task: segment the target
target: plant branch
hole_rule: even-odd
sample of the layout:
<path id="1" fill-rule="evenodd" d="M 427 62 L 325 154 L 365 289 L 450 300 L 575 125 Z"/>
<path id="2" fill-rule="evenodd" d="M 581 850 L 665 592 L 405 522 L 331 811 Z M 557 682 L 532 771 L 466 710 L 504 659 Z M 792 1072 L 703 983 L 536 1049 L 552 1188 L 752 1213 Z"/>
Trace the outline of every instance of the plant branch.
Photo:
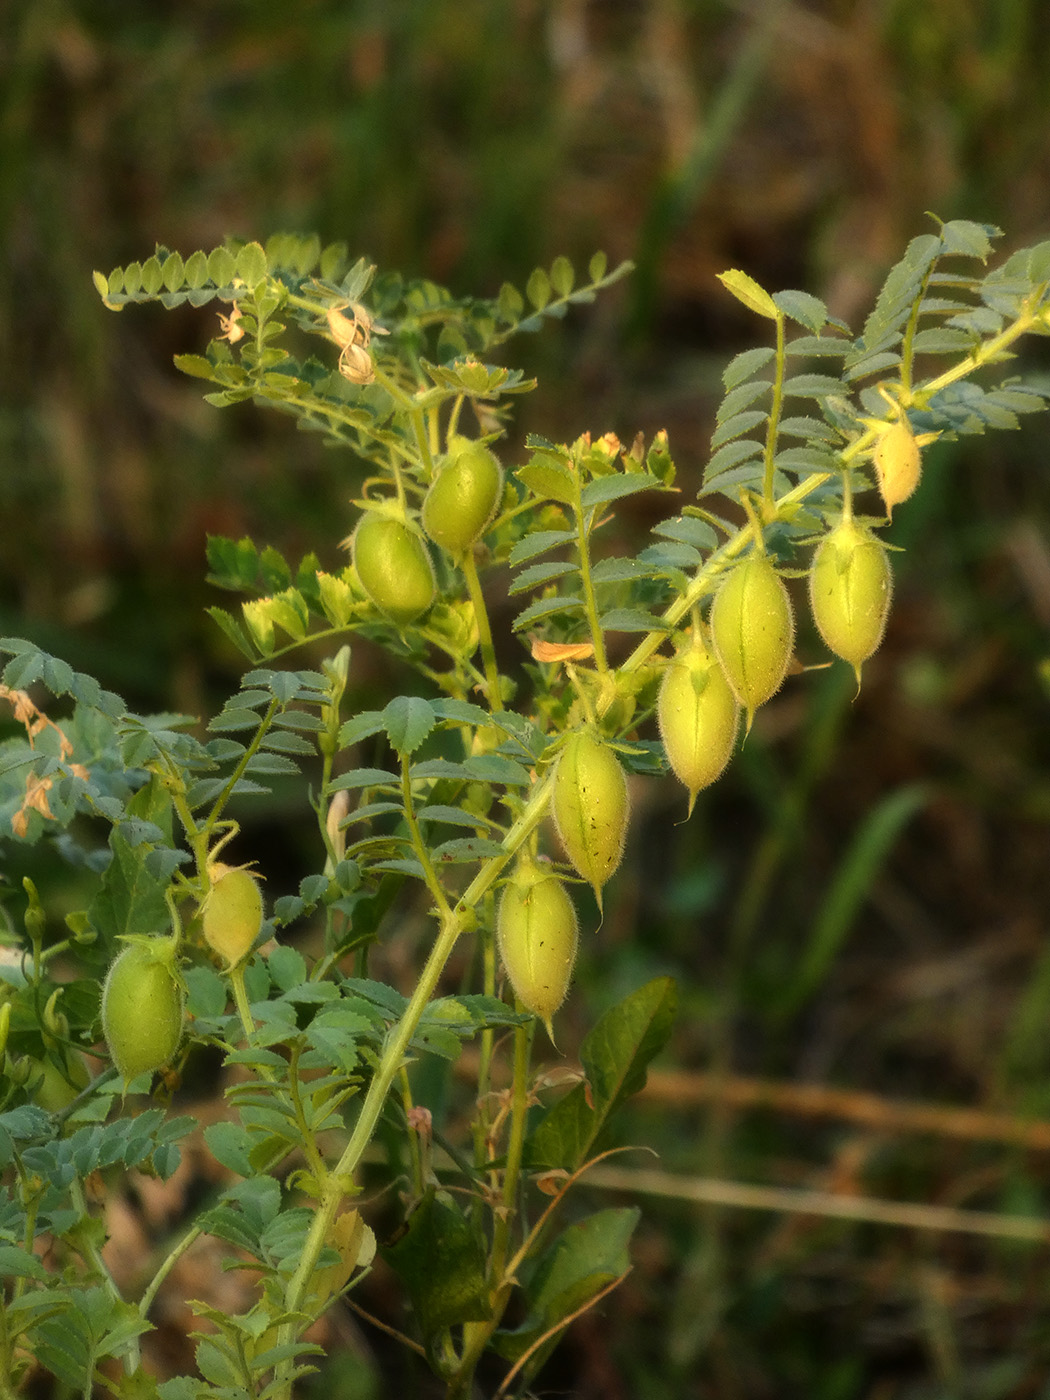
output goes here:
<path id="1" fill-rule="evenodd" d="M 354 1128 L 338 1163 L 327 1176 L 296 1268 L 288 1282 L 285 1295 L 285 1312 L 294 1315 L 301 1308 L 320 1255 L 344 1195 L 357 1189 L 352 1179 L 365 1151 L 371 1141 L 394 1080 L 401 1070 L 408 1048 L 426 1008 L 435 993 L 441 975 L 457 941 L 477 905 L 499 877 L 503 869 L 546 814 L 554 778 L 551 772 L 541 781 L 503 840 L 503 853 L 486 861 L 453 909 L 444 917 L 437 937 L 401 1020 L 389 1030 L 376 1070 L 362 1102 Z M 280 1387 L 274 1392 L 274 1400 L 291 1400 L 291 1362 L 289 1358 L 279 1368 Z M 297 1324 L 291 1321 L 282 1324 L 280 1342 L 289 1343 L 295 1335 Z"/>
<path id="2" fill-rule="evenodd" d="M 275 696 L 269 703 L 266 711 L 261 718 L 255 734 L 243 754 L 238 761 L 226 783 L 217 796 L 204 823 L 205 829 L 210 830 L 214 827 L 222 811 L 238 783 L 243 776 L 251 760 L 257 752 L 270 727 L 279 707 L 279 702 Z"/>
<path id="3" fill-rule="evenodd" d="M 763 491 L 763 511 L 772 516 L 776 509 L 774 494 L 775 461 L 780 419 L 783 405 L 783 388 L 786 364 L 785 343 L 785 316 L 778 308 L 776 319 L 776 351 L 775 370 L 764 452 Z"/>
<path id="4" fill-rule="evenodd" d="M 593 519 L 593 511 L 584 512 L 580 497 L 579 478 L 577 473 L 576 500 L 573 505 L 576 522 L 581 583 L 587 620 L 594 648 L 595 669 L 601 674 L 608 670 L 608 665 L 590 565 L 589 550 L 589 521 Z"/>
<path id="5" fill-rule="evenodd" d="M 501 709 L 501 691 L 499 671 L 496 658 L 488 612 L 480 582 L 475 558 L 472 549 L 468 548 L 459 561 L 467 584 L 474 611 L 486 681 L 487 696 L 490 710 Z"/>

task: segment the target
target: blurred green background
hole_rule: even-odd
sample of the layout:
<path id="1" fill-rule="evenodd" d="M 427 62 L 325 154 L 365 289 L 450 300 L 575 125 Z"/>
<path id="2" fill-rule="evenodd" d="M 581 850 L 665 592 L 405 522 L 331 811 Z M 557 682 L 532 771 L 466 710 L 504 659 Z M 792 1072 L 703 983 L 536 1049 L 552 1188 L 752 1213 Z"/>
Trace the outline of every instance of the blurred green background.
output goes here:
<path id="1" fill-rule="evenodd" d="M 215 333 L 213 312 L 104 311 L 89 276 L 167 245 L 185 251 L 288 229 L 340 240 L 385 267 L 488 296 L 559 254 L 635 259 L 636 275 L 563 324 L 508 348 L 542 387 L 522 404 L 504 460 L 521 461 L 523 436 L 668 430 L 685 495 L 701 475 L 725 360 L 762 333 L 714 278 L 737 265 L 771 288 L 804 287 L 858 328 L 888 268 L 932 212 L 1001 225 L 1005 251 L 1050 237 L 1050 6 L 1039 0 L 376 0 L 14 0 L 0 21 L 0 627 L 64 655 L 142 708 L 208 712 L 235 683 L 236 662 L 202 610 L 221 599 L 203 582 L 205 533 L 249 534 L 294 556 L 312 547 L 330 567 L 350 522 L 347 463 L 252 406 L 216 412 L 170 362 Z M 585 947 L 566 1026 L 570 1045 L 603 1006 L 651 974 L 671 970 L 680 979 L 683 1008 L 667 1070 L 637 1109 L 625 1140 L 656 1146 L 666 1171 L 1031 1216 L 1047 1214 L 1050 1157 L 1027 1120 L 1050 1117 L 1050 829 L 1050 560 L 1045 419 L 1018 432 L 930 450 L 922 489 L 894 521 L 898 585 L 889 633 L 856 701 L 844 666 L 792 681 L 762 715 L 742 755 L 686 827 L 682 796 L 669 784 L 639 790 L 630 850 L 603 928 Z M 597 1315 L 581 1320 L 546 1375 L 553 1392 L 605 1399 L 1050 1397 L 1050 1251 L 1045 1244 L 646 1200 L 635 1272 Z M 353 1400 L 401 1383 L 380 1339 L 366 1330 L 350 1338 L 317 1395 Z M 709 1073 L 831 1085 L 847 1091 L 839 1112 L 802 1112 L 782 1094 L 758 1109 L 711 1094 Z M 935 1118 L 921 1131 L 888 1108 L 877 1125 L 860 1113 L 860 1094 L 969 1107 L 1014 1123 L 1013 1138 L 982 1117 L 967 1140 Z M 300 837 L 277 810 L 258 816 L 257 844 L 297 878 Z M 390 684 L 381 659 L 359 648 L 361 696 Z M 1050 379 L 1046 341 L 1024 348 L 1023 373 Z M 801 659 L 821 660 L 812 632 L 801 632 Z"/>

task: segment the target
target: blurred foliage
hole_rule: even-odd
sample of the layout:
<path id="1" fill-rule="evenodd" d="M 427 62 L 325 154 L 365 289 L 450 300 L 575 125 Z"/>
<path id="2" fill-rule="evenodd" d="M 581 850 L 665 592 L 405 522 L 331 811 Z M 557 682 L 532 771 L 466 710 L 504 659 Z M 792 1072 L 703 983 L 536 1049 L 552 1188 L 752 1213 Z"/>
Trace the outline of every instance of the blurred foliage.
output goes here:
<path id="1" fill-rule="evenodd" d="M 212 311 L 114 318 L 102 313 L 90 277 L 160 241 L 176 248 L 313 228 L 386 266 L 487 295 L 558 253 L 635 258 L 637 278 L 528 349 L 544 391 L 523 402 L 506 456 L 513 463 L 526 433 L 667 431 L 683 475 L 701 475 L 724 361 L 757 332 L 714 275 L 740 265 L 768 286 L 805 286 L 853 325 L 927 210 L 1000 224 L 1014 248 L 1050 232 L 1050 10 L 1042 0 L 458 0 L 252 0 L 31 0 L 0 15 L 0 486 L 0 622 L 99 675 L 140 707 L 200 710 L 231 678 L 235 660 L 205 615 L 204 534 L 242 535 L 335 560 L 350 491 L 349 464 L 247 407 L 215 414 L 170 366 L 175 351 L 200 350 L 215 331 Z M 1050 1116 L 1050 962 L 1046 951 L 1050 558 L 1043 422 L 1016 435 L 932 449 L 920 493 L 896 519 L 898 592 L 889 634 L 857 700 L 836 670 L 784 688 L 730 772 L 685 827 L 678 793 L 649 801 L 598 942 L 585 952 L 575 994 L 579 1029 L 643 975 L 671 970 L 684 982 L 676 1065 L 981 1107 L 1025 1119 Z M 913 1398 L 1045 1396 L 1050 1368 L 1046 1246 L 649 1201 L 635 1275 L 599 1318 L 581 1321 L 547 1383 L 582 1396 Z M 1039 1216 L 1047 1212 L 1047 1151 L 720 1105 L 716 1095 L 688 1106 L 654 1096 L 631 1140 L 656 1145 L 667 1169 Z M 361 707 L 387 689 L 378 659 L 357 649 Z M 255 839 L 297 859 L 278 810 L 256 821 Z M 779 989 L 806 957 L 819 974 L 793 1008 Z M 339 1394 L 366 1396 L 374 1374 L 342 1359 Z M 901 818 L 893 845 L 874 849 L 878 813 Z M 347 1338 L 347 1356 L 383 1347 L 369 1331 Z M 1024 353 L 1050 372 L 1045 346 Z M 834 956 L 812 952 L 820 928 Z M 820 650 L 802 635 L 804 664 Z"/>

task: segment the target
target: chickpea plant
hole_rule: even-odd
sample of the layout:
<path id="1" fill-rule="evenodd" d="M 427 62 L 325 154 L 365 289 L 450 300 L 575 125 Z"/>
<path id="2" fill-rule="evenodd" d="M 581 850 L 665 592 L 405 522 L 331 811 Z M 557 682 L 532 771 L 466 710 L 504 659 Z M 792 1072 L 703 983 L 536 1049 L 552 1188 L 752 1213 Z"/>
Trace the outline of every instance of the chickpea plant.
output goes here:
<path id="1" fill-rule="evenodd" d="M 535 385 L 498 361 L 504 343 L 593 296 L 627 272 L 595 257 L 582 284 L 564 257 L 493 300 L 467 299 L 348 260 L 345 249 L 294 236 L 151 257 L 95 279 L 107 308 L 223 304 L 219 338 L 176 361 L 218 407 L 249 399 L 281 409 L 365 466 L 342 527 L 296 564 L 248 539 L 208 541 L 211 580 L 245 599 L 212 615 L 247 663 L 241 687 L 202 729 L 191 716 L 133 714 L 117 695 L 23 639 L 3 639 L 2 689 L 14 726 L 0 747 L 0 818 L 6 839 L 75 865 L 95 892 L 59 929 L 34 883 L 4 905 L 6 956 L 0 968 L 0 1398 L 8 1400 L 48 1372 L 70 1393 L 170 1400 L 289 1400 L 299 1379 L 322 1362 L 307 1329 L 369 1274 L 378 1251 L 404 1288 L 411 1338 L 452 1398 L 470 1394 L 482 1355 L 501 1396 L 526 1390 L 569 1321 L 627 1273 L 634 1208 L 565 1217 L 565 1195 L 606 1144 L 608 1123 L 668 1038 L 675 1004 L 671 981 L 657 978 L 602 1017 L 581 1044 L 582 1072 L 556 1090 L 533 1067 L 538 1035 L 547 1061 L 580 939 L 591 937 L 629 836 L 629 784 L 673 771 L 692 805 L 725 768 L 744 729 L 785 680 L 796 637 L 789 579 L 808 572 L 814 628 L 802 634 L 803 657 L 821 660 L 819 638 L 859 676 L 884 633 L 892 574 L 880 528 L 917 487 L 923 446 L 936 439 L 1014 426 L 1046 396 L 1011 374 L 1011 351 L 1022 335 L 1050 333 L 1050 241 L 988 267 L 996 230 L 956 220 L 911 241 L 857 336 L 805 291 L 767 292 L 740 270 L 723 274 L 724 287 L 769 324 L 771 343 L 730 360 L 708 463 L 683 495 L 665 434 L 625 447 L 610 433 L 508 446 L 509 405 Z M 106 1262 L 103 1197 L 129 1170 L 170 1177 L 191 1130 L 215 1162 L 216 1192 L 150 1260 L 137 1296 L 124 1297 Z M 251 1307 L 237 1315 L 201 1297 L 194 1374 L 157 1379 L 143 1359 L 155 1299 L 179 1259 L 205 1236 L 256 1280 Z M 238 812 L 275 777 L 301 773 L 316 832 L 317 868 L 294 894 L 268 900 L 263 870 L 226 863 Z M 382 647 L 418 675 L 415 690 L 366 713 L 347 712 L 351 644 Z M 389 927 L 409 907 L 426 911 L 433 927 L 407 995 L 369 974 Z M 643 491 L 666 495 L 669 513 L 636 558 L 602 554 L 598 527 L 618 504 Z M 226 1062 L 225 1115 L 206 1126 L 169 1110 L 180 1073 L 206 1047 Z M 469 1044 L 475 1069 L 469 1130 L 424 1096 L 435 1066 L 450 1067 Z M 497 652 L 484 578 L 498 568 L 519 611 Z M 451 991 L 443 977 L 453 951 L 471 978 Z"/>

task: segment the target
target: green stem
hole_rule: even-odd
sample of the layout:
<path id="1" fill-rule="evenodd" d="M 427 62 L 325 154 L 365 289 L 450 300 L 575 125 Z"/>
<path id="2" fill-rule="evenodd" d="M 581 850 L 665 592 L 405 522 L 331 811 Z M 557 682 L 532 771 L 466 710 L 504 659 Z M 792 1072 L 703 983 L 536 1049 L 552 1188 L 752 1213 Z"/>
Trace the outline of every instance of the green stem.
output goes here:
<path id="1" fill-rule="evenodd" d="M 0 1295 L 0 1400 L 17 1400 L 16 1392 L 13 1388 L 13 1350 L 7 1310 L 4 1299 Z"/>
<path id="2" fill-rule="evenodd" d="M 81 1254 L 103 1281 L 107 1291 L 117 1303 L 123 1303 L 124 1299 L 98 1248 L 93 1242 L 89 1230 L 81 1231 L 79 1246 Z M 123 1356 L 123 1368 L 126 1375 L 131 1375 L 139 1368 L 141 1357 L 139 1337 L 135 1336 L 127 1342 Z M 69 1194 L 72 1205 L 81 1217 L 87 1217 L 89 1213 L 80 1178 L 74 1176 L 69 1185 Z M 86 1381 L 86 1393 L 91 1394 L 91 1377 Z"/>
<path id="3" fill-rule="evenodd" d="M 275 696 L 270 702 L 265 713 L 262 717 L 256 732 L 231 774 L 225 785 L 217 796 L 205 821 L 204 828 L 207 832 L 213 828 L 237 784 L 243 776 L 251 759 L 257 752 L 270 727 L 279 707 L 279 702 Z"/>
<path id="4" fill-rule="evenodd" d="M 143 1318 L 147 1317 L 153 1302 L 163 1283 L 179 1260 L 205 1232 L 201 1225 L 195 1224 L 188 1228 L 164 1258 L 144 1292 L 138 1304 L 138 1310 Z M 258 1169 L 260 1175 L 268 1175 L 276 1168 L 288 1153 L 283 1143 L 268 1159 L 260 1163 Z"/>
<path id="5" fill-rule="evenodd" d="M 353 635 L 358 629 L 350 624 L 321 629 L 297 640 L 276 648 L 262 659 L 269 663 L 300 650 L 308 644 L 313 647 L 319 642 L 349 634 Z M 462 658 L 457 647 L 435 629 L 422 625 L 417 628 L 421 637 L 456 663 L 462 663 Z M 433 672 L 416 661 L 412 661 L 418 671 L 433 680 L 435 684 L 443 687 L 447 685 L 447 673 Z M 483 677 L 472 667 L 466 667 L 475 677 L 480 687 Z M 374 618 L 369 621 L 374 624 Z"/>
<path id="6" fill-rule="evenodd" d="M 234 1001 L 245 1037 L 246 1041 L 250 1044 L 255 1032 L 255 1024 L 250 1010 L 244 978 L 245 967 L 243 962 L 232 967 L 228 974 Z"/>
<path id="7" fill-rule="evenodd" d="M 918 330 L 922 305 L 927 293 L 931 277 L 937 264 L 935 260 L 928 268 L 922 279 L 919 292 L 914 300 L 908 322 L 903 335 L 900 365 L 901 400 L 904 405 L 911 401 L 914 360 L 914 340 Z"/>
<path id="8" fill-rule="evenodd" d="M 515 1027 L 512 1103 L 503 1180 L 501 1209 L 496 1216 L 489 1272 L 492 1288 L 491 1312 L 487 1321 L 465 1325 L 462 1355 L 458 1373 L 449 1386 L 448 1400 L 467 1393 L 479 1360 L 493 1333 L 500 1324 L 514 1286 L 513 1270 L 507 1277 L 507 1257 L 518 1192 L 526 1131 L 529 1100 L 529 1082 L 531 1049 L 536 1023 L 534 1018 L 528 1024 Z"/>
<path id="9" fill-rule="evenodd" d="M 744 490 L 741 494 L 741 502 L 751 528 L 751 536 L 754 543 L 755 554 L 765 555 L 765 543 L 763 531 L 763 523 L 758 514 L 752 494 Z M 775 518 L 776 506 L 774 502 L 773 509 L 773 518 Z"/>
<path id="10" fill-rule="evenodd" d="M 138 1309 L 141 1315 L 145 1319 L 161 1286 L 177 1262 L 204 1232 L 203 1227 L 196 1224 L 187 1229 L 176 1245 L 172 1248 L 161 1263 L 138 1303 Z"/>
<path id="11" fill-rule="evenodd" d="M 318 1149 L 315 1134 L 307 1118 L 300 1092 L 300 1081 L 298 1073 L 298 1063 L 301 1052 L 301 1044 L 296 1043 L 292 1046 L 288 1073 L 289 1087 L 289 1094 L 301 1140 L 300 1144 L 318 1188 L 323 1184 L 327 1173 L 327 1167 Z"/>
<path id="12" fill-rule="evenodd" d="M 236 1008 L 246 1042 L 250 1046 L 254 1038 L 256 1029 L 247 995 L 245 980 L 245 964 L 242 960 L 227 971 Z M 307 1126 L 302 1115 L 297 1090 L 297 1082 L 295 1074 L 295 1056 L 291 1066 L 289 1097 L 300 1130 L 304 1133 L 303 1149 L 310 1158 L 310 1145 L 307 1135 Z M 278 1086 L 276 1072 L 270 1065 L 262 1064 L 257 1066 L 261 1075 L 273 1087 Z M 324 1165 L 320 1158 L 311 1158 L 311 1167 L 323 1173 Z"/>
<path id="13" fill-rule="evenodd" d="M 41 1195 L 40 1191 L 31 1191 L 30 1182 L 20 1158 L 16 1157 L 15 1164 L 19 1179 L 21 1199 L 25 1210 L 25 1226 L 23 1234 L 23 1247 L 26 1253 L 32 1253 L 36 1232 L 36 1221 L 38 1217 Z M 25 1291 L 27 1284 L 26 1276 L 19 1276 L 15 1281 L 13 1291 L 13 1300 L 17 1301 Z"/>
<path id="14" fill-rule="evenodd" d="M 446 443 L 450 443 L 458 430 L 458 425 L 465 398 L 464 393 L 460 392 L 455 397 L 449 412 L 449 417 L 445 435 Z"/>
<path id="15" fill-rule="evenodd" d="M 763 493 L 763 509 L 772 518 L 776 510 L 774 490 L 775 460 L 779 426 L 783 402 L 783 388 L 786 364 L 785 343 L 785 317 L 779 310 L 776 319 L 776 357 L 771 406 L 768 421 L 764 454 Z"/>
<path id="16" fill-rule="evenodd" d="M 511 1221 L 518 1188 L 523 1152 L 528 1107 L 530 1059 L 536 1022 L 534 1018 L 525 1024 L 514 1028 L 514 1048 L 513 1097 L 502 1192 L 504 1209 L 496 1224 L 492 1261 L 493 1277 L 498 1278 L 502 1273 L 505 1263 Z"/>
<path id="17" fill-rule="evenodd" d="M 355 1126 L 338 1162 L 326 1178 L 297 1267 L 288 1282 L 285 1295 L 285 1312 L 292 1315 L 303 1309 L 318 1260 L 344 1195 L 356 1189 L 352 1178 L 373 1136 L 391 1088 L 402 1067 L 408 1048 L 457 940 L 478 904 L 498 879 L 503 869 L 543 818 L 549 805 L 553 774 L 548 774 L 537 787 L 502 842 L 504 853 L 485 862 L 454 908 L 447 913 L 402 1018 L 389 1032 L 376 1070 L 363 1100 Z M 291 1359 L 280 1364 L 273 1400 L 291 1400 Z M 301 1324 L 292 1319 L 282 1325 L 278 1342 L 287 1343 L 294 1339 Z"/>
<path id="18" fill-rule="evenodd" d="M 504 330 L 491 334 L 488 339 L 488 346 L 493 347 L 501 345 L 519 333 L 522 323 L 526 320 L 533 322 L 537 316 L 546 318 L 562 315 L 562 308 L 567 308 L 585 292 L 593 292 L 611 285 L 619 280 L 633 269 L 634 263 L 625 261 L 596 281 L 590 281 L 584 286 L 574 288 L 570 294 L 553 298 L 538 310 L 529 309 L 527 313 Z"/>
<path id="19" fill-rule="evenodd" d="M 423 1164 L 418 1134 L 409 1127 L 406 1134 L 408 1142 L 413 1189 L 416 1196 L 422 1197 L 425 1189 Z M 410 1124 L 413 1102 L 410 1082 L 406 1067 L 402 1066 L 399 1075 L 402 1102 L 406 1123 Z"/>
<path id="20" fill-rule="evenodd" d="M 666 640 L 669 632 L 678 627 L 684 618 L 713 587 L 713 581 L 725 568 L 727 563 L 739 556 L 754 538 L 754 527 L 749 523 L 743 526 L 698 568 L 685 591 L 672 600 L 661 616 L 665 627 L 646 634 L 618 669 L 622 675 L 630 674 L 644 666 Z M 776 502 L 773 519 L 782 518 L 831 478 L 831 472 L 810 475 Z M 863 440 L 870 444 L 877 434 L 871 430 Z M 848 448 L 842 458 L 854 455 Z M 611 695 L 603 708 L 613 702 Z"/>
<path id="21" fill-rule="evenodd" d="M 1029 311 L 990 340 L 984 342 L 970 355 L 942 374 L 927 382 L 906 402 L 902 402 L 902 406 L 912 403 L 925 407 L 934 396 L 950 384 L 966 377 L 982 366 L 1000 357 L 1007 348 L 1031 330 L 1040 318 Z"/>
<path id="22" fill-rule="evenodd" d="M 485 674 L 490 710 L 495 711 L 502 708 L 500 677 L 496 658 L 488 612 L 481 586 L 473 551 L 468 548 L 459 561 L 466 580 L 478 628 L 479 642 Z"/>
<path id="23" fill-rule="evenodd" d="M 406 823 L 408 827 L 413 850 L 423 869 L 425 882 L 433 897 L 440 919 L 447 920 L 450 914 L 450 908 L 445 891 L 437 875 L 430 857 L 428 846 L 421 833 L 416 815 L 410 777 L 411 767 L 409 754 L 400 754 L 401 768 L 401 787 Z"/>
<path id="24" fill-rule="evenodd" d="M 389 443 L 377 433 L 371 431 L 354 417 L 352 409 L 342 410 L 327 401 L 314 399 L 301 407 L 296 403 L 293 409 L 305 423 L 322 426 L 334 441 L 355 449 L 366 457 L 370 454 L 363 447 L 362 440 L 369 441 L 392 451 L 408 462 L 414 462 L 416 458 L 409 448 L 399 443 Z"/>
<path id="25" fill-rule="evenodd" d="M 577 543 L 579 558 L 581 582 L 586 616 L 594 648 L 595 668 L 601 674 L 609 670 L 604 644 L 604 639 L 600 623 L 589 558 L 588 518 L 593 518 L 593 511 L 585 513 L 582 507 L 579 484 L 577 476 L 577 498 L 573 506 L 577 525 Z"/>
<path id="26" fill-rule="evenodd" d="M 172 757 L 165 752 L 163 756 L 168 775 L 166 785 L 171 795 L 173 805 L 183 826 L 187 840 L 192 848 L 196 865 L 199 872 L 203 873 L 206 865 L 208 833 L 197 825 L 186 799 L 186 790 L 184 781 L 180 772 Z"/>
<path id="27" fill-rule="evenodd" d="M 488 1158 L 487 1146 L 491 1120 L 488 1101 L 491 1079 L 491 1068 L 495 1044 L 495 1030 L 489 1026 L 482 1032 L 480 1049 L 477 1085 L 477 1114 L 474 1124 L 474 1165 L 480 1172 Z M 491 920 L 486 920 L 481 930 L 483 966 L 483 993 L 487 996 L 495 996 L 496 984 L 496 961 L 495 940 L 491 931 Z"/>
<path id="28" fill-rule="evenodd" d="M 434 465 L 427 430 L 425 413 L 412 396 L 406 393 L 379 365 L 374 363 L 373 367 L 376 382 L 381 385 L 411 421 L 420 459 L 424 466 L 427 479 L 431 479 L 434 474 Z"/>

